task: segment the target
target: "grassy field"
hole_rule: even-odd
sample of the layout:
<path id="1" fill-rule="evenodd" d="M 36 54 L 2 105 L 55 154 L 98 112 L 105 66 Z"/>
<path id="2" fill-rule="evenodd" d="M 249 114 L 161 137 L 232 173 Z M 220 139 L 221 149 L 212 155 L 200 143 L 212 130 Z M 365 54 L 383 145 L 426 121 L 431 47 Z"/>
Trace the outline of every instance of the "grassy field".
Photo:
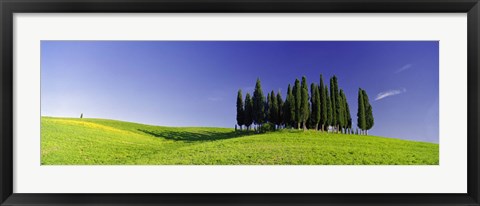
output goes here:
<path id="1" fill-rule="evenodd" d="M 153 126 L 114 120 L 42 117 L 41 124 L 41 165 L 435 165 L 439 163 L 439 144 L 409 141 L 381 137 L 323 133 L 314 131 L 296 131 L 286 130 L 262 134 L 236 132 L 232 129 L 226 128 L 184 127 L 169 127 Z"/>

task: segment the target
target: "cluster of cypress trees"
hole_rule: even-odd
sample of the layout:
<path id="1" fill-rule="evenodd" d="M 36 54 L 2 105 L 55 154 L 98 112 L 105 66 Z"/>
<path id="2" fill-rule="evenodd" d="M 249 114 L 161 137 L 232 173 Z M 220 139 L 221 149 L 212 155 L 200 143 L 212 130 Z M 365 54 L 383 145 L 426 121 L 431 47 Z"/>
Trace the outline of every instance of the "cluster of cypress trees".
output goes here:
<path id="1" fill-rule="evenodd" d="M 369 102 L 369 99 L 367 94 L 366 91 L 361 88 L 359 88 L 358 95 L 358 103 L 357 122 L 357 126 L 361 131 L 359 132 L 368 135 L 368 130 L 372 128 L 374 124 L 374 120 L 372 110 L 372 108 Z"/>
<path id="2" fill-rule="evenodd" d="M 354 133 L 359 134 L 358 130 L 355 133 L 352 129 L 352 120 L 348 103 L 344 91 L 338 87 L 338 80 L 336 76 L 330 77 L 330 89 L 323 81 L 323 76 L 320 74 L 320 84 L 310 83 L 310 92 L 305 75 L 302 80 L 296 79 L 292 87 L 289 83 L 285 102 L 283 99 L 280 92 L 276 93 L 272 90 L 265 99 L 262 89 L 260 79 L 257 79 L 252 98 L 248 92 L 244 101 L 241 88 L 238 92 L 237 97 L 237 123 L 240 127 L 245 126 L 248 131 L 252 125 L 261 126 L 265 123 L 272 124 L 275 129 L 283 128 L 312 129 L 323 131 L 328 131 L 353 134 Z M 360 89 L 359 94 L 359 110 L 357 114 L 359 127 L 361 131 L 365 131 L 373 127 L 373 120 L 372 109 L 367 96 L 365 90 Z"/>

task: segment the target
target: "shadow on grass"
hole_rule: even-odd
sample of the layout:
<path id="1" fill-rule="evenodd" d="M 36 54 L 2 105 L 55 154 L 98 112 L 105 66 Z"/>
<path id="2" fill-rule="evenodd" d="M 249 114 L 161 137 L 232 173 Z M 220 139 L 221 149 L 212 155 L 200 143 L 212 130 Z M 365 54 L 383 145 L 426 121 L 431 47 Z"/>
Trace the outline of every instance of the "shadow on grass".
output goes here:
<path id="1" fill-rule="evenodd" d="M 216 132 L 210 132 L 206 131 L 201 133 L 190 132 L 186 131 L 151 131 L 140 129 L 137 130 L 156 137 L 163 138 L 170 140 L 189 142 L 208 141 L 213 141 L 227 139 L 236 138 L 255 134 L 254 132 L 248 131 Z"/>

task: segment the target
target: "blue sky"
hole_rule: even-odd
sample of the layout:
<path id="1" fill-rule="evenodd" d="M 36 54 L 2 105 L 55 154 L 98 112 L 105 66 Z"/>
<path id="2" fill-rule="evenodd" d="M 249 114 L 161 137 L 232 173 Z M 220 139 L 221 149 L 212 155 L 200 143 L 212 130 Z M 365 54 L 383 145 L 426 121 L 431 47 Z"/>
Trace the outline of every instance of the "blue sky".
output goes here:
<path id="1" fill-rule="evenodd" d="M 367 91 L 373 109 L 375 124 L 370 133 L 374 135 L 438 143 L 439 123 L 439 41 L 41 41 L 41 115 L 46 116 L 79 117 L 82 112 L 84 117 L 113 119 L 167 126 L 198 126 L 233 127 L 236 122 L 236 97 L 238 89 L 252 93 L 257 76 L 261 79 L 264 92 L 281 91 L 284 98 L 288 84 L 293 84 L 295 78 L 306 76 L 309 84 L 313 81 L 319 84 L 319 75 L 323 73 L 326 83 L 333 74 L 338 77 L 339 87 L 345 91 L 354 123 L 356 123 L 357 103 L 357 94 L 359 86 Z"/>

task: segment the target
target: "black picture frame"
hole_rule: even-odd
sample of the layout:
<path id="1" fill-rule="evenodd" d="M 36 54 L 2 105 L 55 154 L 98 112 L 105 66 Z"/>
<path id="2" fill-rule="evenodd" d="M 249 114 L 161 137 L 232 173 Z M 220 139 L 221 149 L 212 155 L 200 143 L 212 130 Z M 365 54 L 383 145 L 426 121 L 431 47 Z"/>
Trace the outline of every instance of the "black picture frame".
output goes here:
<path id="1" fill-rule="evenodd" d="M 479 131 L 480 127 L 478 123 L 479 113 L 479 52 L 480 45 L 479 36 L 480 9 L 479 0 L 339 0 L 183 0 L 86 0 L 82 1 L 74 0 L 0 0 L 1 19 L 0 48 L 1 75 L 0 106 L 1 121 L 0 134 L 0 189 L 1 205 L 412 205 L 480 205 L 479 183 Z M 134 13 L 157 12 L 179 13 L 190 12 L 226 12 L 255 13 L 259 12 L 274 13 L 314 13 L 318 12 L 353 13 L 415 13 L 419 12 L 432 13 L 467 13 L 468 23 L 468 166 L 468 177 L 467 193 L 463 194 L 306 194 L 171 194 L 27 194 L 13 193 L 13 109 L 14 105 L 13 96 L 13 13 L 44 13 L 106 13 L 119 12 Z"/>

